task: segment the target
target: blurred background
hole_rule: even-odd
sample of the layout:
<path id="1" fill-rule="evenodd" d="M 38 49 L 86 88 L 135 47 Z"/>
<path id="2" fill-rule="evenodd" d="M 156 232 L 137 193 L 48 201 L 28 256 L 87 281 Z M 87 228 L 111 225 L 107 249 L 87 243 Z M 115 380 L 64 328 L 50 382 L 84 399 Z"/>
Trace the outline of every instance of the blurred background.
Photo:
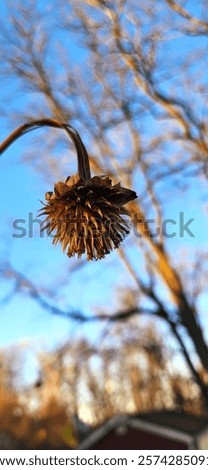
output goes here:
<path id="1" fill-rule="evenodd" d="M 0 80 L 1 142 L 17 126 L 29 120 L 50 117 L 69 123 L 77 129 L 88 151 L 93 176 L 108 174 L 116 182 L 137 192 L 138 200 L 129 204 L 131 233 L 119 248 L 98 262 L 67 258 L 59 246 L 53 247 L 51 238 L 40 233 L 40 219 L 38 213 L 46 191 L 52 191 L 55 183 L 76 172 L 76 157 L 74 149 L 64 131 L 50 129 L 38 130 L 16 141 L 1 157 L 1 235 L 0 242 L 1 258 L 0 303 L 1 307 L 0 354 L 0 448 L 16 449 L 21 448 L 75 448 L 79 441 L 76 422 L 82 422 L 84 427 L 95 426 L 118 414 L 129 414 L 157 410 L 175 410 L 200 415 L 206 413 L 208 408 L 207 285 L 207 211 L 208 142 L 207 131 L 208 77 L 207 72 L 208 13 L 206 1 L 164 0 L 49 0 L 2 0 L 0 21 L 1 51 Z"/>

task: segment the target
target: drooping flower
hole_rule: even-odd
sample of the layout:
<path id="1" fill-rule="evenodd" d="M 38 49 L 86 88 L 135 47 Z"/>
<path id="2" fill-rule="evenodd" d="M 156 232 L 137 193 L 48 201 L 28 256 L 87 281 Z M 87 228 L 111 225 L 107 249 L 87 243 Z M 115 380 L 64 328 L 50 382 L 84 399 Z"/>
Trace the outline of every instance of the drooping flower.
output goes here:
<path id="1" fill-rule="evenodd" d="M 85 252 L 88 260 L 96 259 L 101 259 L 113 249 L 118 247 L 122 241 L 129 232 L 128 224 L 122 215 L 130 215 L 124 205 L 137 197 L 136 193 L 129 189 L 122 187 L 119 183 L 114 185 L 108 176 L 96 176 L 91 178 L 89 162 L 89 158 L 85 147 L 79 135 L 75 129 L 67 124 L 62 123 L 53 119 L 45 118 L 26 123 L 20 126 L 11 133 L 3 142 L 0 146 L 0 154 L 4 152 L 14 141 L 28 132 L 43 126 L 47 126 L 64 129 L 75 145 L 77 153 L 78 165 L 78 171 L 76 175 L 67 178 L 65 182 L 59 182 L 54 185 L 54 192 L 46 192 L 46 202 L 40 212 L 46 218 L 42 226 L 42 230 L 46 230 L 49 235 L 53 234 L 53 244 L 61 243 L 63 249 L 70 258 L 77 254 L 80 258 Z"/>
<path id="2" fill-rule="evenodd" d="M 80 258 L 85 252 L 88 260 L 96 259 L 101 259 L 113 249 L 118 248 L 123 239 L 129 232 L 129 228 L 127 222 L 123 217 L 124 214 L 128 215 L 128 211 L 123 206 L 128 202 L 136 198 L 136 193 L 132 190 L 121 187 L 120 183 L 113 185 L 108 176 L 98 176 L 85 180 L 78 175 L 67 178 L 66 183 L 60 182 L 55 184 L 54 191 L 46 193 L 46 202 L 43 209 L 41 210 L 41 214 L 46 216 L 43 228 L 49 235 L 54 231 L 53 244 L 61 243 L 63 249 L 69 257 L 76 255 Z"/>

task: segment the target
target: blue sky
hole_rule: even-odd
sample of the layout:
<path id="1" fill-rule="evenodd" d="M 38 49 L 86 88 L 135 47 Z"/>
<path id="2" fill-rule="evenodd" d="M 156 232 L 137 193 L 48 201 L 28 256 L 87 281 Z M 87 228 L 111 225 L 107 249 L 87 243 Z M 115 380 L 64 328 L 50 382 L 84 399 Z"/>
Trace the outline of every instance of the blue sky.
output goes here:
<path id="1" fill-rule="evenodd" d="M 45 175 L 35 171 L 33 166 L 25 163 L 22 157 L 30 146 L 31 134 L 15 142 L 11 147 L 1 158 L 0 214 L 2 225 L 0 244 L 2 259 L 8 259 L 15 268 L 26 276 L 36 285 L 51 291 L 51 303 L 57 305 L 65 311 L 69 309 L 89 314 L 104 306 L 106 312 L 116 309 L 118 303 L 119 293 L 114 286 L 120 286 L 120 290 L 128 285 L 135 288 L 134 283 L 126 274 L 126 269 L 115 252 L 98 262 L 85 263 L 83 267 L 71 273 L 70 269 L 74 266 L 74 261 L 69 259 L 62 253 L 61 248 L 52 246 L 51 240 L 46 237 L 40 238 L 37 223 L 33 237 L 15 238 L 13 224 L 15 219 L 24 219 L 27 229 L 29 213 L 36 217 L 46 190 L 53 189 L 45 181 Z M 67 339 L 73 334 L 80 335 L 86 332 L 91 339 L 97 340 L 103 327 L 93 323 L 85 326 L 76 324 L 66 319 L 50 314 L 42 308 L 25 294 L 17 293 L 12 297 L 10 301 L 1 305 L 1 320 L 0 349 L 16 343 L 24 344 L 30 342 L 37 348 L 51 347 Z M 195 220 L 192 226 L 195 237 L 191 238 L 186 236 L 182 239 L 177 238 L 167 241 L 174 262 L 184 253 L 206 245 L 207 239 L 207 218 L 205 218 L 205 207 L 199 212 L 199 207 L 205 206 L 207 198 L 207 188 L 202 181 L 200 189 L 193 179 L 191 188 L 183 192 L 172 186 L 164 189 L 165 198 L 169 201 L 164 216 L 178 219 L 179 212 L 184 212 L 185 219 L 192 216 Z M 30 97 L 20 90 L 17 81 L 11 77 L 8 82 L 1 77 L 0 96 L 0 101 L 4 102 L 9 98 L 9 108 L 13 111 L 23 106 Z M 72 35 L 70 43 L 70 53 L 76 64 L 83 56 L 83 51 L 79 48 Z M 135 258 L 135 252 L 131 248 L 131 236 L 125 240 L 123 247 L 128 247 L 129 255 L 137 267 L 141 259 Z M 55 2 L 50 2 L 50 8 L 47 2 L 38 2 L 40 8 L 46 7 L 50 9 L 50 22 L 56 21 L 56 11 L 51 9 Z M 1 117 L 1 141 L 13 128 Z M 11 286 L 5 281 L 0 297 L 3 298 L 10 292 Z M 142 186 L 140 174 L 136 177 L 134 189 L 138 192 Z M 5 14 L 4 10 L 5 4 L 4 0 L 1 4 L 1 14 Z M 176 62 L 178 57 L 177 47 L 173 49 Z M 206 304 L 202 301 L 202 310 L 206 311 Z M 10 100 L 10 93 L 14 99 Z M 186 47 L 184 43 L 183 54 Z M 171 67 L 171 54 L 169 59 Z M 37 158 L 42 158 L 38 153 Z"/>

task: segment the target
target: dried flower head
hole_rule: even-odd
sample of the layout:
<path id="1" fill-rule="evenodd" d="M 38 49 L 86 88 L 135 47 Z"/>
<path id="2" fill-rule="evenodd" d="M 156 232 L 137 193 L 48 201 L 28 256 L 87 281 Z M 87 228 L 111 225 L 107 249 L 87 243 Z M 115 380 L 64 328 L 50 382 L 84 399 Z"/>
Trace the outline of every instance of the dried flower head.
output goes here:
<path id="1" fill-rule="evenodd" d="M 67 124 L 61 123 L 53 119 L 45 118 L 26 123 L 20 126 L 9 135 L 0 146 L 0 154 L 4 152 L 15 140 L 30 131 L 43 126 L 47 126 L 64 129 L 73 142 L 77 151 L 78 167 L 78 174 L 67 178 L 65 182 L 59 182 L 55 184 L 54 192 L 46 192 L 46 202 L 40 212 L 46 217 L 41 230 L 47 230 L 48 235 L 55 231 L 52 242 L 56 244 L 60 242 L 64 251 L 67 251 L 67 255 L 70 257 L 76 254 L 81 257 L 85 252 L 88 260 L 97 259 L 101 259 L 114 248 L 118 248 L 121 242 L 129 232 L 129 228 L 127 222 L 122 216 L 124 214 L 128 215 L 128 211 L 123 206 L 128 202 L 138 197 L 134 191 L 121 187 L 120 183 L 113 185 L 108 176 L 96 176 L 91 178 L 89 162 L 89 158 L 85 147 L 79 135 L 75 129 Z"/>
<path id="2" fill-rule="evenodd" d="M 121 216 L 129 212 L 122 206 L 137 197 L 135 192 L 128 189 L 124 188 L 119 184 L 113 185 L 108 176 L 96 176 L 86 181 L 78 175 L 67 178 L 66 183 L 60 182 L 55 184 L 54 191 L 46 193 L 46 202 L 41 212 L 46 218 L 43 224 L 43 230 L 50 234 L 55 230 L 53 241 L 54 245 L 60 242 L 64 251 L 71 257 L 77 254 L 79 259 L 85 252 L 88 260 L 96 259 L 101 259 L 114 248 L 118 248 L 123 239 L 130 232 L 126 220 Z"/>

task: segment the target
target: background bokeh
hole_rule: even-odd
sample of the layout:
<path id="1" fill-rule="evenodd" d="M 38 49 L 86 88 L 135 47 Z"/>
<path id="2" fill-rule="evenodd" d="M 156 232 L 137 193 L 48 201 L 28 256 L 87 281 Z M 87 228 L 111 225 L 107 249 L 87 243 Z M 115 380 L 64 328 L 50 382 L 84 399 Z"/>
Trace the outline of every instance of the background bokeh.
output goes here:
<path id="1" fill-rule="evenodd" d="M 1 0 L 1 56 L 0 77 L 1 141 L 17 126 L 30 120 L 47 117 L 70 123 L 78 130 L 89 153 L 92 175 L 109 174 L 113 180 L 136 191 L 139 199 L 129 204 L 131 232 L 121 246 L 103 259 L 95 262 L 67 258 L 59 246 L 54 247 L 50 238 L 40 233 L 40 218 L 38 213 L 46 191 L 52 190 L 55 183 L 76 172 L 76 153 L 64 131 L 51 129 L 37 130 L 16 141 L 1 157 L 1 196 L 0 200 L 1 226 L 1 280 L 0 284 L 1 324 L 0 336 L 2 385 L 0 446 L 27 447 L 28 437 L 34 448 L 76 447 L 78 441 L 77 418 L 88 424 L 97 424 L 116 414 L 171 408 L 192 413 L 204 413 L 208 405 L 207 381 L 208 361 L 207 336 L 207 156 L 208 152 L 207 129 L 208 78 L 206 69 L 207 57 L 208 15 L 205 1 L 160 0 L 156 1 L 127 0 L 105 1 L 91 0 L 11 1 Z M 192 219 L 186 231 L 182 225 Z"/>

